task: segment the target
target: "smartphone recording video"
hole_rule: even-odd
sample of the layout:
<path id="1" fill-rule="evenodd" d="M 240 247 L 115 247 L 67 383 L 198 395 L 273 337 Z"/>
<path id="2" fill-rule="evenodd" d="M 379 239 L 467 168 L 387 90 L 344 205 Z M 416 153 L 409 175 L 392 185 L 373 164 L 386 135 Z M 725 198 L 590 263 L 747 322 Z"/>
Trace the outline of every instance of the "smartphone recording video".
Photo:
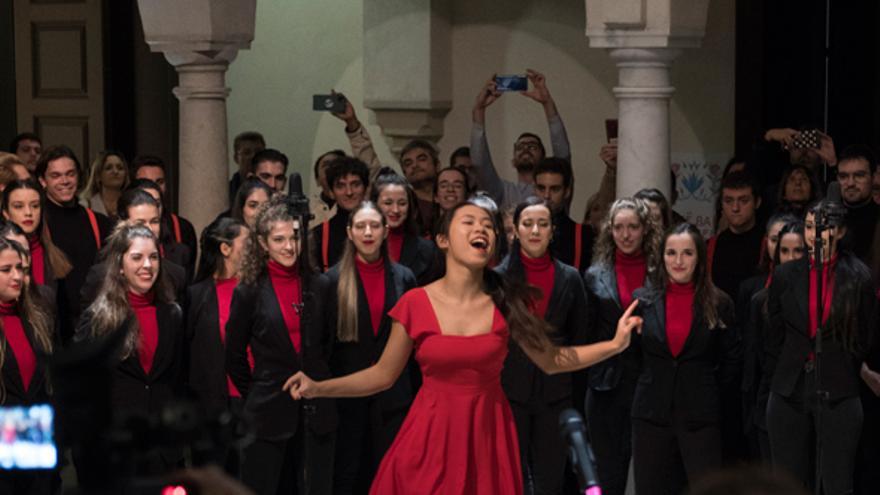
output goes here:
<path id="1" fill-rule="evenodd" d="M 54 411 L 51 405 L 44 404 L 29 406 L 9 406 L 0 407 L 0 469 L 13 470 L 54 469 L 57 465 L 57 448 L 54 437 Z"/>
<path id="2" fill-rule="evenodd" d="M 495 77 L 496 91 L 511 92 L 526 91 L 528 88 L 528 80 L 526 75 L 501 75 Z"/>

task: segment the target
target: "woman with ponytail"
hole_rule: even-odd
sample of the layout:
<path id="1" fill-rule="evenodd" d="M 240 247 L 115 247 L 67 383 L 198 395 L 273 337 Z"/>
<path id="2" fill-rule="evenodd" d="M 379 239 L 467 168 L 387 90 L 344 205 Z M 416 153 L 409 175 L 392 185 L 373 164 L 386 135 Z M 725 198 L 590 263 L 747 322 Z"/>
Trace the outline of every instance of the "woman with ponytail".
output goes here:
<path id="1" fill-rule="evenodd" d="M 601 225 L 592 263 L 584 275 L 587 300 L 587 316 L 584 323 L 588 342 L 597 342 L 610 338 L 613 334 L 617 320 L 633 299 L 633 292 L 644 285 L 647 276 L 657 267 L 662 233 L 656 217 L 647 202 L 637 199 L 623 198 L 613 202 Z M 641 352 L 637 337 L 625 352 L 588 369 L 588 385 L 585 409 L 598 471 L 603 484 L 603 491 L 611 495 L 623 495 L 626 490 L 632 451 L 631 434 L 631 408 L 641 361 Z"/>
<path id="2" fill-rule="evenodd" d="M 226 326 L 229 316 L 233 291 L 238 284 L 242 257 L 250 230 L 242 223 L 232 218 L 218 218 L 204 229 L 201 236 L 200 259 L 195 281 L 187 290 L 187 341 L 189 352 L 188 384 L 210 418 L 228 410 L 241 411 L 241 395 L 226 373 L 225 359 Z M 225 451 L 215 453 L 213 460 L 233 474 L 237 473 L 237 456 Z"/>
<path id="3" fill-rule="evenodd" d="M 26 257 L 23 247 L 0 237 L 0 370 L 0 403 L 3 407 L 14 406 L 25 406 L 49 402 L 49 386 L 47 361 L 55 346 L 53 316 L 39 300 L 33 297 L 34 292 L 26 289 L 24 261 Z M 0 473 L 0 493 L 7 494 L 47 495 L 51 493 L 58 477 L 55 471 L 32 471 L 4 470 Z"/>
<path id="4" fill-rule="evenodd" d="M 328 314 L 337 316 L 328 322 L 335 337 L 330 366 L 333 376 L 343 376 L 369 367 L 380 358 L 390 334 L 391 319 L 387 314 L 404 293 L 416 286 L 415 278 L 409 269 L 390 260 L 387 253 L 388 228 L 385 218 L 373 202 L 365 202 L 350 213 L 347 230 L 348 237 L 341 260 L 326 274 L 331 287 L 337 288 L 329 293 Z M 415 387 L 410 373 L 402 373 L 391 389 L 368 397 L 337 400 L 340 419 L 336 448 L 334 475 L 334 494 L 366 493 L 381 460 L 397 433 L 415 394 Z"/>
<path id="5" fill-rule="evenodd" d="M 424 380 L 395 441 L 386 454 L 370 489 L 375 494 L 444 493 L 450 492 L 523 494 L 523 487 L 518 445 L 513 416 L 501 385 L 500 375 L 508 348 L 508 339 L 512 337 L 544 372 L 551 374 L 581 369 L 623 351 L 629 343 L 630 334 L 640 323 L 640 318 L 631 316 L 635 304 L 622 316 L 615 339 L 590 346 L 557 347 L 548 340 L 549 325 L 530 311 L 527 292 L 506 282 L 499 274 L 486 268 L 495 251 L 501 226 L 495 222 L 493 213 L 481 204 L 470 200 L 448 211 L 437 237 L 439 248 L 445 252 L 446 272 L 440 280 L 406 293 L 389 313 L 393 321 L 388 342 L 376 365 L 343 377 L 315 382 L 302 372 L 292 375 L 283 386 L 294 399 L 321 397 L 365 397 L 391 388 L 405 368 L 414 349 Z"/>
<path id="6" fill-rule="evenodd" d="M 547 203 L 536 197 L 530 197 L 515 207 L 513 214 L 515 236 L 510 253 L 495 270 L 512 284 L 527 285 L 532 291 L 529 307 L 534 315 L 549 324 L 550 333 L 546 337 L 555 345 L 571 345 L 584 339 L 586 301 L 582 279 L 577 270 L 552 257 L 549 250 L 553 229 L 553 216 Z M 570 373 L 562 373 L 552 376 L 542 372 L 519 346 L 511 345 L 501 376 L 502 386 L 510 402 L 517 429 L 524 480 L 534 494 L 562 494 L 567 451 L 564 439 L 558 433 L 560 412 L 572 406 L 572 378 Z"/>

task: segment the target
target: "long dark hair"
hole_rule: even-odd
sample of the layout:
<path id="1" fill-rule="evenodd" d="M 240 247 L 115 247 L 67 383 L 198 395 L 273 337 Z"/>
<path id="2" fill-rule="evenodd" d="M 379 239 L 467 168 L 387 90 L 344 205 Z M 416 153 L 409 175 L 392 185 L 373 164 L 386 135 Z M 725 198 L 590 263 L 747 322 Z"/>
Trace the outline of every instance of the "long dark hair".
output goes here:
<path id="1" fill-rule="evenodd" d="M 244 223 L 243 210 L 249 196 L 257 189 L 261 189 L 265 191 L 268 198 L 272 198 L 275 191 L 259 179 L 251 177 L 243 181 L 234 198 L 230 213 L 232 218 Z"/>
<path id="2" fill-rule="evenodd" d="M 406 192 L 407 198 L 409 203 L 407 211 L 407 215 L 403 225 L 405 235 L 417 236 L 422 230 L 423 224 L 417 199 L 414 190 L 408 181 L 403 177 L 395 173 L 393 174 L 384 174 L 377 177 L 371 185 L 370 201 L 377 206 L 379 205 L 379 197 L 381 193 L 386 187 L 393 186 L 401 186 Z"/>
<path id="3" fill-rule="evenodd" d="M 73 267 L 65 254 L 53 242 L 46 218 L 46 208 L 47 202 L 44 190 L 37 182 L 32 179 L 27 179 L 23 180 L 17 180 L 10 183 L 0 196 L 0 207 L 4 212 L 9 213 L 10 201 L 11 193 L 17 190 L 33 190 L 37 192 L 40 200 L 39 235 L 40 241 L 44 247 L 47 259 L 53 275 L 56 280 L 64 278 L 69 274 Z"/>
<path id="4" fill-rule="evenodd" d="M 548 333 L 552 332 L 552 327 L 544 320 L 536 316 L 530 311 L 528 303 L 532 298 L 531 290 L 525 283 L 505 278 L 493 270 L 487 268 L 483 270 L 483 290 L 490 295 L 494 303 L 505 318 L 512 338 L 519 343 L 535 349 L 544 350 L 549 344 Z M 440 226 L 439 234 L 448 238 L 452 221 L 458 210 L 466 206 L 474 206 L 482 209 L 488 213 L 493 222 L 493 230 L 495 237 L 495 250 L 503 241 L 503 231 L 497 221 L 497 209 L 493 212 L 483 200 L 472 197 L 447 211 Z"/>
<path id="5" fill-rule="evenodd" d="M 695 305 L 694 309 L 700 310 L 694 314 L 701 314 L 710 328 L 726 328 L 726 322 L 722 321 L 719 312 L 719 305 L 722 300 L 729 297 L 723 293 L 712 283 L 708 268 L 707 247 L 705 240 L 699 230 L 693 225 L 689 223 L 682 223 L 667 229 L 661 244 L 661 259 L 656 270 L 649 275 L 653 289 L 661 295 L 665 295 L 669 281 L 669 274 L 666 268 L 664 256 L 666 245 L 669 238 L 674 235 L 687 234 L 694 242 L 697 252 L 697 263 L 693 275 L 695 290 L 694 301 Z"/>
<path id="6" fill-rule="evenodd" d="M 242 228 L 246 228 L 242 222 L 236 219 L 227 217 L 220 217 L 204 228 L 200 237 L 200 253 L 201 253 L 194 283 L 197 283 L 212 277 L 220 272 L 223 266 L 224 259 L 221 250 L 222 244 L 231 245 L 237 237 L 241 234 Z"/>
<path id="7" fill-rule="evenodd" d="M 761 254 L 758 266 L 758 273 L 766 275 L 771 271 L 778 261 L 778 242 L 777 247 L 774 253 L 770 253 L 766 248 L 766 238 L 761 248 Z M 767 222 L 765 231 L 769 237 L 772 226 L 783 222 L 783 229 L 790 224 L 799 223 L 799 218 L 792 214 L 785 212 L 773 214 Z M 801 221 L 801 234 L 803 237 L 803 226 Z M 779 239 L 781 239 L 781 230 Z"/>
<path id="8" fill-rule="evenodd" d="M 797 213 L 801 213 L 806 205 L 810 204 L 824 196 L 820 183 L 815 173 L 804 165 L 794 164 L 787 168 L 783 173 L 777 192 L 777 208 L 786 212 Z M 786 200 L 785 197 L 785 189 L 788 181 L 795 171 L 801 171 L 806 175 L 811 187 L 809 198 L 803 204 L 797 205 Z"/>

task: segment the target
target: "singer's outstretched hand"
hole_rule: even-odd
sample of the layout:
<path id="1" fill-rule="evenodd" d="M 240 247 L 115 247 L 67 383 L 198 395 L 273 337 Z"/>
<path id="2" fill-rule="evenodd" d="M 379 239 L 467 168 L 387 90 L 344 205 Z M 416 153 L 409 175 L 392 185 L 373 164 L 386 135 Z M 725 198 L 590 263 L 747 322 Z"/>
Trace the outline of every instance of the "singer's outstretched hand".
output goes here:
<path id="1" fill-rule="evenodd" d="M 615 343 L 621 347 L 621 351 L 627 348 L 630 344 L 632 331 L 634 330 L 641 334 L 643 319 L 639 316 L 632 315 L 638 304 L 639 300 L 635 298 L 618 321 L 616 332 L 614 339 Z"/>
<path id="2" fill-rule="evenodd" d="M 317 383 L 309 378 L 307 375 L 300 371 L 287 379 L 283 386 L 283 391 L 288 391 L 294 400 L 315 398 L 317 394 Z"/>

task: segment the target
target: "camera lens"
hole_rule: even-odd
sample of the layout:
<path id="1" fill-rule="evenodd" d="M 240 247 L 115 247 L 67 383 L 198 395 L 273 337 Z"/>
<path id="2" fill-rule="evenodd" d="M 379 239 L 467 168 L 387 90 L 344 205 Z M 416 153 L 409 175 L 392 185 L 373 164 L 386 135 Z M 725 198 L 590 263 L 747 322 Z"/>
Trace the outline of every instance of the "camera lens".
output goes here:
<path id="1" fill-rule="evenodd" d="M 333 108 L 334 104 L 334 102 L 332 98 L 325 98 L 324 100 L 324 104 L 325 108 L 329 109 Z"/>

